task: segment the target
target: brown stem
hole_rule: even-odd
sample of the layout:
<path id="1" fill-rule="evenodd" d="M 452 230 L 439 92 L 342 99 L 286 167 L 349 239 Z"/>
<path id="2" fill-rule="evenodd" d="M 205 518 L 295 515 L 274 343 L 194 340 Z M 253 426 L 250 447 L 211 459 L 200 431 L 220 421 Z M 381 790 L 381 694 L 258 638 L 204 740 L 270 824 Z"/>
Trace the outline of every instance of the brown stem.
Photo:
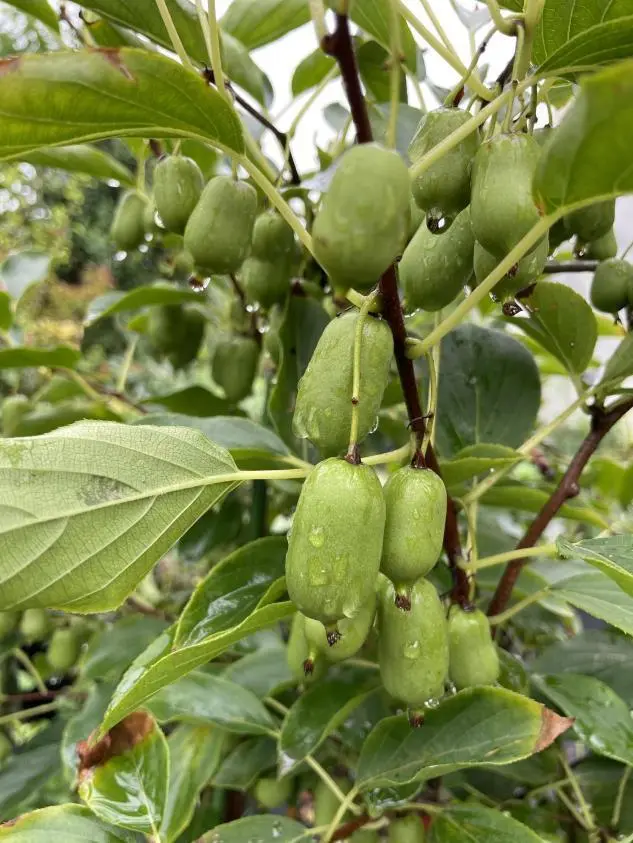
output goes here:
<path id="1" fill-rule="evenodd" d="M 548 262 L 543 269 L 544 274 L 570 273 L 595 272 L 599 262 L 596 260 L 579 260 L 560 262 L 554 260 Z"/>
<path id="2" fill-rule="evenodd" d="M 598 407 L 593 408 L 591 428 L 573 458 L 555 491 L 539 512 L 518 544 L 516 549 L 521 549 L 534 546 L 566 500 L 576 496 L 579 492 L 578 481 L 587 463 L 609 431 L 633 406 L 633 397 L 614 405 L 608 410 Z M 516 559 L 508 563 L 488 608 L 488 614 L 492 616 L 500 613 L 506 608 L 519 575 L 527 560 Z"/>
<path id="3" fill-rule="evenodd" d="M 433 449 L 430 443 L 425 454 L 420 451 L 426 428 L 413 363 L 406 355 L 406 329 L 398 289 L 398 281 L 395 266 L 391 265 L 385 272 L 378 283 L 383 305 L 383 315 L 391 329 L 394 343 L 394 353 L 409 421 L 409 425 L 415 436 L 416 446 L 413 463 L 422 469 L 426 465 L 441 477 L 439 465 Z M 373 137 L 365 100 L 361 86 L 356 59 L 347 16 L 338 14 L 336 18 L 336 30 L 322 39 L 322 49 L 337 60 L 356 130 L 358 144 L 371 142 Z M 444 540 L 444 546 L 453 578 L 452 600 L 464 605 L 468 602 L 469 588 L 467 575 L 457 566 L 462 557 L 457 517 L 457 511 L 454 501 L 449 498 Z"/>
<path id="4" fill-rule="evenodd" d="M 333 841 L 339 841 L 348 839 L 353 833 L 371 821 L 369 816 L 363 815 L 356 818 L 339 827 L 334 833 L 331 839 Z"/>

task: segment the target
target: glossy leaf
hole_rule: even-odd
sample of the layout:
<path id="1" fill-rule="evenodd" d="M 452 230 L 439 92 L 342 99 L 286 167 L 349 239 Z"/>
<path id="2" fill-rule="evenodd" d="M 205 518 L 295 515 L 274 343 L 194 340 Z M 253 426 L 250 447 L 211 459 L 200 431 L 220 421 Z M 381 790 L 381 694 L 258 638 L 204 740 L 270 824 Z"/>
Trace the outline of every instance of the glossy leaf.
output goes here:
<path id="1" fill-rule="evenodd" d="M 348 716 L 357 707 L 380 685 L 379 674 L 374 670 L 350 669 L 342 670 L 335 676 L 323 678 L 307 689 L 290 708 L 283 722 L 279 741 L 280 749 L 295 765 L 317 749 L 320 745 Z M 284 774 L 289 771 L 284 758 Z"/>
<path id="2" fill-rule="evenodd" d="M 171 734 L 168 739 L 170 761 L 169 786 L 165 802 L 160 830 L 160 839 L 166 843 L 176 840 L 189 824 L 193 816 L 199 794 L 209 781 L 219 765 L 224 744 L 224 735 L 220 730 L 205 726 L 180 725 Z"/>
<path id="3" fill-rule="evenodd" d="M 0 825 L 0 840 L 12 843 L 69 843 L 72 839 L 72 843 L 142 843 L 143 838 L 135 833 L 114 826 L 101 820 L 86 808 L 75 804 L 67 804 L 48 807 L 23 815 L 14 822 L 5 826 Z"/>
<path id="4" fill-rule="evenodd" d="M 592 309 L 584 298 L 568 286 L 558 283 L 539 281 L 527 299 L 522 299 L 522 305 L 528 310 L 528 318 L 515 318 L 513 322 L 563 363 L 567 370 L 573 374 L 583 373 L 591 361 L 597 338 L 597 323 Z"/>
<path id="5" fill-rule="evenodd" d="M 319 47 L 304 58 L 296 67 L 292 77 L 291 84 L 292 93 L 295 97 L 308 90 L 318 85 L 332 69 L 336 67 L 336 62 L 334 58 L 325 54 Z"/>
<path id="6" fill-rule="evenodd" d="M 0 65 L 3 82 L 0 92 L 0 113 L 3 119 L 3 130 L 0 142 L 0 159 L 18 159 L 36 149 L 115 137 L 135 136 L 196 138 L 241 153 L 243 149 L 242 129 L 238 116 L 216 90 L 211 88 L 198 76 L 166 57 L 144 50 L 124 48 L 119 50 L 62 51 L 43 55 L 32 55 L 4 60 Z M 156 78 L 160 78 L 162 85 L 156 86 Z"/>
<path id="7" fill-rule="evenodd" d="M 570 69 L 574 71 L 591 70 L 600 65 L 605 65 L 633 57 L 633 15 L 625 18 L 609 21 L 590 28 L 570 39 L 544 61 L 539 70 L 539 75 L 550 75 L 559 73 L 568 75 Z"/>
<path id="8" fill-rule="evenodd" d="M 166 801 L 169 776 L 169 751 L 166 739 L 158 726 L 146 715 L 139 715 L 137 720 L 143 729 L 132 736 L 133 745 L 120 754 L 116 754 L 92 769 L 82 772 L 78 793 L 90 809 L 102 820 L 124 828 L 147 834 L 156 835 L 160 826 Z"/>
<path id="9" fill-rule="evenodd" d="M 436 429 L 439 450 L 445 457 L 453 456 L 465 447 L 480 443 L 491 443 L 514 447 L 522 443 L 532 430 L 540 404 L 540 386 L 538 370 L 531 354 L 518 342 L 506 334 L 466 323 L 453 331 L 442 341 L 440 366 L 442 373 L 439 385 L 437 425 Z"/>
<path id="10" fill-rule="evenodd" d="M 130 427 L 109 422 L 81 422 L 34 439 L 3 440 L 0 444 L 0 523 L 0 556 L 1 608 L 51 607 L 82 611 L 106 611 L 117 607 L 165 552 L 207 510 L 235 485 L 233 478 L 236 468 L 229 454 L 195 431 L 177 428 Z M 25 476 L 31 478 L 27 485 L 19 481 Z"/>
<path id="11" fill-rule="evenodd" d="M 555 595 L 565 600 L 574 606 L 618 629 L 629 635 L 633 636 L 633 598 L 624 593 L 613 580 L 600 572 L 580 574 L 564 579 L 556 584 Z"/>
<path id="12" fill-rule="evenodd" d="M 114 688 L 112 683 L 101 683 L 93 685 L 89 691 L 81 709 L 68 720 L 63 731 L 61 751 L 61 757 L 67 781 L 74 787 L 76 778 L 78 761 L 77 744 L 81 741 L 86 741 L 99 725 L 107 707 Z"/>
<path id="13" fill-rule="evenodd" d="M 255 738 L 240 743 L 224 760 L 213 779 L 214 786 L 221 788 L 240 790 L 244 791 L 249 789 L 262 774 L 275 766 L 277 758 L 277 742 L 270 738 Z"/>
<path id="14" fill-rule="evenodd" d="M 116 681 L 135 658 L 155 639 L 165 630 L 167 623 L 159 618 L 132 616 L 119 619 L 115 624 L 109 625 L 91 639 L 81 661 L 81 674 L 85 679 Z"/>
<path id="15" fill-rule="evenodd" d="M 633 13 L 633 8 L 629 0 L 620 0 L 604 3 L 600 0 L 590 0 L 579 5 L 575 0 L 557 0 L 556 3 L 546 3 L 538 27 L 534 43 L 533 60 L 539 64 L 549 64 L 563 50 L 571 47 L 583 36 L 588 39 L 592 34 L 596 37 L 599 28 L 610 21 L 625 18 Z M 558 68 L 569 65 L 557 64 Z M 516 11 L 523 11 L 520 6 Z M 621 19 L 619 24 L 625 23 Z"/>
<path id="16" fill-rule="evenodd" d="M 551 495 L 551 491 L 546 489 L 538 489 L 516 482 L 506 482 L 497 484 L 483 495 L 481 500 L 486 506 L 515 509 L 527 512 L 538 513 Z M 605 529 L 609 526 L 607 521 L 591 507 L 573 501 L 563 504 L 556 516 L 596 526 Z"/>
<path id="17" fill-rule="evenodd" d="M 73 145 L 46 149 L 40 149 L 23 156 L 23 160 L 36 166 L 61 169 L 70 172 L 76 172 L 88 175 L 103 180 L 116 180 L 122 184 L 131 186 L 135 184 L 135 177 L 127 167 L 100 149 L 90 145 Z"/>
<path id="18" fill-rule="evenodd" d="M 18 300 L 30 285 L 44 281 L 49 276 L 51 260 L 50 255 L 34 251 L 24 251 L 8 256 L 0 265 L 0 286 L 4 286 L 13 299 Z"/>
<path id="19" fill-rule="evenodd" d="M 278 690 L 294 683 L 295 680 L 288 665 L 285 646 L 267 649 L 260 649 L 243 657 L 228 667 L 222 675 L 226 678 L 249 690 L 259 698 L 275 694 Z"/>
<path id="20" fill-rule="evenodd" d="M 604 538 L 589 539 L 578 543 L 571 543 L 560 537 L 557 542 L 559 553 L 567 559 L 580 559 L 599 569 L 607 576 L 614 580 L 624 592 L 633 597 L 633 536 L 627 535 L 617 535 Z"/>
<path id="21" fill-rule="evenodd" d="M 173 413 L 199 417 L 207 417 L 227 414 L 229 407 L 228 402 L 214 394 L 204 387 L 199 385 L 193 385 L 170 393 L 155 395 L 142 399 L 144 405 L 156 405 L 164 407 L 166 411 Z"/>
<path id="22" fill-rule="evenodd" d="M 307 831 L 306 827 L 289 818 L 278 815 L 261 815 L 244 818 L 228 824 L 218 826 L 211 832 L 202 838 L 202 843 L 212 843 L 216 840 L 220 840 L 224 843 L 243 843 L 248 840 L 260 843 L 298 843 L 306 838 Z"/>
<path id="23" fill-rule="evenodd" d="M 48 367 L 74 368 L 80 359 L 80 352 L 76 349 L 69 346 L 60 346 L 53 348 L 21 347 L 0 348 L 0 369 L 14 368 L 37 367 L 41 366 Z"/>
<path id="24" fill-rule="evenodd" d="M 602 379 L 600 383 L 600 390 L 606 394 L 613 391 L 617 391 L 617 387 L 627 378 L 633 374 L 633 334 L 628 333 L 621 341 L 612 356 L 607 361 Z"/>
<path id="25" fill-rule="evenodd" d="M 359 74 L 364 85 L 371 97 L 378 103 L 385 103 L 390 101 L 390 76 L 389 69 L 390 53 L 375 41 L 370 40 L 359 45 L 356 51 Z M 400 85 L 400 103 L 407 103 L 407 91 L 405 74 L 401 74 Z M 416 129 L 421 115 L 417 116 Z"/>
<path id="26" fill-rule="evenodd" d="M 442 474 L 445 484 L 449 487 L 465 482 L 485 473 L 489 473 L 507 468 L 523 460 L 523 456 L 513 449 L 501 445 L 485 444 L 470 445 L 457 452 L 451 460 L 442 461 L 441 466 Z"/>
<path id="27" fill-rule="evenodd" d="M 9 4 L 22 11 L 36 18 L 56 33 L 59 33 L 59 20 L 56 12 L 47 0 L 6 0 Z"/>
<path id="28" fill-rule="evenodd" d="M 247 49 L 251 50 L 276 40 L 289 32 L 310 21 L 310 8 L 303 0 L 259 0 L 254 6 L 250 0 L 233 0 L 220 22 L 222 29 L 240 41 Z"/>
<path id="29" fill-rule="evenodd" d="M 13 754 L 0 770 L 0 817 L 7 819 L 14 815 L 14 810 L 49 780 L 54 775 L 60 771 L 60 747 L 58 742 L 50 742 L 34 748 L 29 748 L 28 743 L 23 751 Z"/>
<path id="30" fill-rule="evenodd" d="M 390 38 L 390 17 L 391 11 L 389 5 L 390 0 L 355 0 L 350 9 L 351 18 L 359 27 L 372 37 L 387 50 L 390 50 L 391 43 Z M 401 17 L 400 23 L 401 47 L 405 63 L 410 70 L 415 73 L 417 69 L 417 50 L 415 42 L 407 23 Z"/>
<path id="31" fill-rule="evenodd" d="M 514 819 L 505 812 L 478 804 L 455 804 L 442 811 L 432 824 L 429 837 L 429 843 L 461 843 L 467 839 L 470 843 L 506 843 L 511 840 L 515 843 L 542 843 L 542 839 L 536 832 Z"/>
<path id="32" fill-rule="evenodd" d="M 163 689 L 153 696 L 148 707 L 159 721 L 182 720 L 189 723 L 214 724 L 226 730 L 240 734 L 269 734 L 275 731 L 276 726 L 275 722 L 264 706 L 254 694 L 235 683 L 222 677 L 200 672 L 194 672 Z"/>
<path id="33" fill-rule="evenodd" d="M 574 718 L 574 729 L 582 741 L 596 754 L 606 756 L 630 765 L 633 764 L 633 724 L 627 704 L 608 686 L 596 678 L 570 673 L 565 673 L 557 676 L 533 677 L 533 681 L 540 692 L 568 716 Z"/>
<path id="34" fill-rule="evenodd" d="M 358 769 L 358 782 L 363 788 L 427 780 L 458 769 L 488 765 L 503 765 L 528 757 L 544 748 L 569 727 L 570 721 L 557 715 L 534 701 L 504 689 L 483 687 L 462 691 L 446 700 L 437 708 L 427 712 L 423 728 L 412 729 L 406 716 L 402 715 L 382 720 L 368 737 L 361 752 Z"/>
<path id="35" fill-rule="evenodd" d="M 137 287 L 125 293 L 117 292 L 107 293 L 92 300 L 85 318 L 85 325 L 91 325 L 99 320 L 116 314 L 150 306 L 183 304 L 187 302 L 204 302 L 204 297 L 190 289 L 162 283 Z"/>
<path id="36" fill-rule="evenodd" d="M 633 785 L 627 767 L 603 757 L 591 756 L 575 766 L 574 773 L 577 778 L 583 793 L 590 802 L 596 820 L 602 827 L 609 827 L 613 816 L 615 804 L 620 796 L 620 789 L 622 788 L 620 819 L 617 825 L 620 835 L 633 833 Z M 628 780 L 623 783 L 623 776 L 627 776 Z"/>
<path id="37" fill-rule="evenodd" d="M 633 137 L 633 61 L 626 61 L 584 79 L 579 94 L 543 151 L 535 177 L 534 194 L 538 205 L 547 213 L 589 204 L 594 201 L 633 191 L 633 170 L 629 167 L 631 142 Z"/>

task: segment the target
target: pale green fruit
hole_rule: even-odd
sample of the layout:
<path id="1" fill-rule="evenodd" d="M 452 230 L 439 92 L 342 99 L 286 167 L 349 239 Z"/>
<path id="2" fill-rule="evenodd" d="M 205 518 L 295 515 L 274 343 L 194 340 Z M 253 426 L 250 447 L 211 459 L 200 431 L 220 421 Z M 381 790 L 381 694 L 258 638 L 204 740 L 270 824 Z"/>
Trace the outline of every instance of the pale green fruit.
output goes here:
<path id="1" fill-rule="evenodd" d="M 74 666 L 79 656 L 80 650 L 80 639 L 75 630 L 71 628 L 65 629 L 56 629 L 51 637 L 47 652 L 47 660 L 50 666 L 55 672 L 62 673 L 67 671 Z"/>
<path id="2" fill-rule="evenodd" d="M 385 506 L 381 485 L 372 468 L 364 465 L 353 465 L 344 460 L 332 458 L 320 463 L 312 469 L 302 488 L 292 526 L 286 560 L 286 582 L 290 598 L 302 613 L 329 626 L 344 618 L 354 619 L 371 598 L 379 568 L 385 520 Z"/>
<path id="3" fill-rule="evenodd" d="M 633 303 L 633 265 L 625 260 L 614 258 L 600 263 L 595 271 L 590 293 L 591 301 L 594 307 L 603 312 L 615 314 L 629 303 Z"/>
<path id="4" fill-rule="evenodd" d="M 33 643 L 45 640 L 48 636 L 51 630 L 51 622 L 47 612 L 43 609 L 33 608 L 29 608 L 24 611 L 20 623 L 19 630 L 23 638 L 29 643 Z"/>
<path id="5" fill-rule="evenodd" d="M 201 196 L 204 184 L 204 180 L 201 170 L 195 161 L 185 156 L 173 155 L 162 159 L 156 166 L 154 171 L 153 192 L 154 203 L 160 219 L 167 230 L 180 234 L 184 232 L 189 218 Z"/>
<path id="6" fill-rule="evenodd" d="M 292 794 L 292 782 L 290 778 L 279 779 L 268 777 L 264 777 L 257 780 L 254 790 L 254 795 L 257 801 L 265 808 L 271 810 L 280 806 L 288 802 Z"/>
<path id="7" fill-rule="evenodd" d="M 248 302 L 261 305 L 264 309 L 268 309 L 274 305 L 283 302 L 290 290 L 291 270 L 288 258 L 273 261 L 265 260 L 250 255 L 244 262 L 240 271 L 240 280 Z"/>
<path id="8" fill-rule="evenodd" d="M 424 843 L 425 839 L 425 831 L 423 823 L 420 817 L 413 813 L 405 817 L 395 819 L 390 823 L 388 831 L 388 843 Z"/>
<path id="9" fill-rule="evenodd" d="M 597 239 L 585 244 L 584 249 L 584 256 L 588 259 L 592 259 L 602 261 L 616 257 L 618 249 L 617 242 L 613 228 L 611 228 L 606 234 Z"/>
<path id="10" fill-rule="evenodd" d="M 382 274 L 402 251 L 406 242 L 410 223 L 410 191 L 408 170 L 403 160 L 397 153 L 373 144 L 363 144 L 348 150 L 343 156 L 324 197 L 313 227 L 313 240 L 315 257 L 328 274 L 334 287 L 344 289 L 353 287 L 361 291 L 367 291 L 377 284 Z"/>
<path id="11" fill-rule="evenodd" d="M 110 234 L 117 249 L 125 251 L 133 250 L 143 243 L 145 238 L 145 214 L 149 201 L 145 195 L 135 190 L 129 190 L 122 195 L 117 205 L 112 222 Z"/>
<path id="12" fill-rule="evenodd" d="M 308 618 L 300 612 L 296 612 L 292 619 L 286 653 L 288 665 L 295 679 L 302 681 L 310 681 L 318 679 L 326 672 L 327 666 L 325 659 L 316 657 L 317 654 L 311 654 L 305 630 L 305 625 Z"/>
<path id="13" fill-rule="evenodd" d="M 234 336 L 217 342 L 212 361 L 212 375 L 214 380 L 224 391 L 227 400 L 233 403 L 239 402 L 250 394 L 257 369 L 260 351 L 259 346 L 253 337 Z"/>
<path id="14" fill-rule="evenodd" d="M 286 262 L 290 265 L 295 258 L 295 243 L 294 232 L 277 211 L 271 209 L 258 216 L 254 225 L 252 240 L 252 255 L 263 261 L 275 262 L 279 261 Z"/>
<path id="15" fill-rule="evenodd" d="M 359 315 L 357 311 L 350 311 L 331 321 L 324 330 L 299 385 L 293 420 L 293 430 L 298 437 L 310 439 L 325 455 L 341 453 L 348 446 L 352 416 L 353 360 L 355 337 Z M 393 355 L 393 341 L 390 329 L 383 320 L 368 315 L 364 322 L 362 331 L 360 373 L 360 402 L 358 406 L 358 443 L 362 441 L 375 427 L 379 410 L 388 381 L 390 366 Z"/>
<path id="16" fill-rule="evenodd" d="M 458 689 L 466 688 L 478 685 L 490 685 L 497 681 L 500 671 L 500 664 L 497 650 L 492 640 L 489 621 L 485 614 L 479 610 L 467 611 L 454 604 L 449 611 L 448 630 L 450 654 L 450 678 Z"/>
<path id="17" fill-rule="evenodd" d="M 151 308 L 148 319 L 147 332 L 152 348 L 156 355 L 169 359 L 175 369 L 183 368 L 192 362 L 197 356 L 202 342 L 206 321 L 204 315 L 195 307 L 188 305 L 163 305 Z"/>
<path id="18" fill-rule="evenodd" d="M 337 635 L 332 637 L 332 645 L 328 640 L 328 633 L 321 621 L 310 618 L 305 619 L 305 633 L 311 651 L 324 656 L 329 662 L 339 662 L 351 657 L 358 652 L 365 642 L 372 626 L 376 610 L 376 595 L 374 591 L 367 604 L 362 607 L 354 618 L 343 618 L 336 623 L 336 631 Z"/>
<path id="19" fill-rule="evenodd" d="M 328 826 L 333 820 L 339 808 L 340 804 L 339 800 L 326 784 L 320 779 L 314 790 L 314 823 L 315 827 Z M 350 790 L 350 783 L 345 779 L 336 778 L 335 781 L 344 794 Z M 350 817 L 347 813 L 342 821 Z"/>
<path id="20" fill-rule="evenodd" d="M 512 274 L 506 274 L 493 288 L 493 296 L 500 300 L 513 296 L 533 283 L 540 277 L 546 264 L 549 250 L 548 237 L 541 239 L 534 250 L 521 259 L 516 265 Z M 477 285 L 484 281 L 491 272 L 497 267 L 501 260 L 489 252 L 476 241 L 474 251 L 474 268 Z"/>
<path id="21" fill-rule="evenodd" d="M 615 218 L 615 199 L 610 199 L 587 206 L 571 213 L 564 218 L 564 225 L 569 235 L 576 235 L 581 242 L 591 242 L 606 235 L 613 226 Z"/>

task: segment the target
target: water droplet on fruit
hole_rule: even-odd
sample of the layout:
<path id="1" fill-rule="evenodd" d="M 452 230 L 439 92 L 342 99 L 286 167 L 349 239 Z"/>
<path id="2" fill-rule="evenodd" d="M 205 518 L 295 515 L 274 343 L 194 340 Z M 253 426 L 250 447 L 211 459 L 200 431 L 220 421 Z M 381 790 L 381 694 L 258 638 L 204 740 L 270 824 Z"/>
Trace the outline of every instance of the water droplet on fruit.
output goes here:
<path id="1" fill-rule="evenodd" d="M 425 709 L 434 709 L 438 708 L 440 704 L 440 700 L 434 697 L 430 697 L 424 704 Z"/>
<path id="2" fill-rule="evenodd" d="M 318 587 L 327 585 L 329 581 L 329 574 L 326 568 L 322 566 L 315 566 L 310 568 L 309 577 L 310 584 Z"/>
<path id="3" fill-rule="evenodd" d="M 325 540 L 324 531 L 321 526 L 315 526 L 311 528 L 308 537 L 308 539 L 311 545 L 316 548 L 321 548 L 324 544 Z"/>
<path id="4" fill-rule="evenodd" d="M 413 640 L 406 643 L 403 651 L 405 658 L 410 659 L 415 659 L 419 657 L 420 653 L 420 640 Z"/>

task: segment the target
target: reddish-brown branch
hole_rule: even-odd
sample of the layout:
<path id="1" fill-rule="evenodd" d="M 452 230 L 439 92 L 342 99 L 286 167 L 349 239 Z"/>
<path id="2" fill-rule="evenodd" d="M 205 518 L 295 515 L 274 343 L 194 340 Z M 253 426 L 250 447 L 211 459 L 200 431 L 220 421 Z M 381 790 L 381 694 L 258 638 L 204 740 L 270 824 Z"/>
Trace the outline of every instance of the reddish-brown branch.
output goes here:
<path id="1" fill-rule="evenodd" d="M 572 460 L 568 468 L 554 492 L 535 518 L 516 548 L 521 549 L 534 546 L 561 507 L 568 499 L 576 496 L 579 492 L 578 482 L 587 463 L 609 431 L 633 406 L 633 397 L 615 405 L 608 410 L 598 407 L 593 409 L 591 428 Z M 519 575 L 527 560 L 515 559 L 507 564 L 488 609 L 488 614 L 492 616 L 500 613 L 506 608 Z"/>
<path id="2" fill-rule="evenodd" d="M 379 288 L 383 305 L 382 312 L 391 329 L 394 342 L 394 353 L 407 411 L 410 427 L 415 436 L 417 449 L 414 459 L 416 465 L 423 467 L 427 465 L 440 476 L 440 469 L 433 448 L 429 445 L 425 454 L 420 451 L 426 428 L 413 363 L 406 355 L 406 329 L 399 295 L 396 269 L 393 265 L 380 277 Z M 355 54 L 347 16 L 338 14 L 336 18 L 336 30 L 322 39 L 322 49 L 337 60 L 349 104 L 359 143 L 371 142 L 373 137 L 365 100 L 361 86 Z M 455 503 L 449 498 L 444 544 L 454 582 L 452 600 L 463 605 L 468 601 L 469 587 L 467 575 L 457 566 L 462 555 Z"/>

